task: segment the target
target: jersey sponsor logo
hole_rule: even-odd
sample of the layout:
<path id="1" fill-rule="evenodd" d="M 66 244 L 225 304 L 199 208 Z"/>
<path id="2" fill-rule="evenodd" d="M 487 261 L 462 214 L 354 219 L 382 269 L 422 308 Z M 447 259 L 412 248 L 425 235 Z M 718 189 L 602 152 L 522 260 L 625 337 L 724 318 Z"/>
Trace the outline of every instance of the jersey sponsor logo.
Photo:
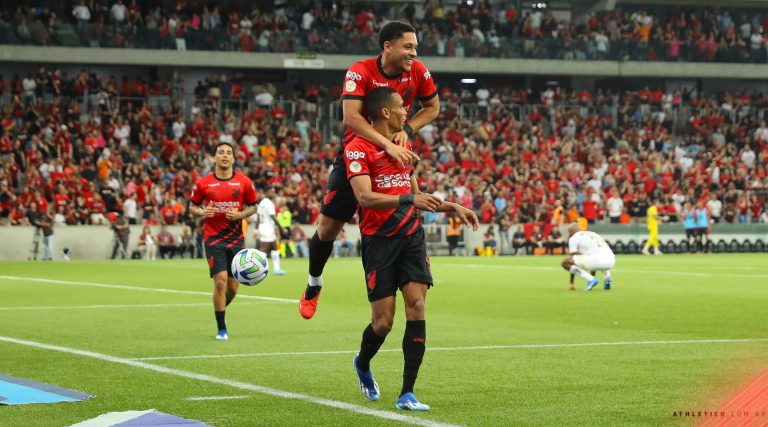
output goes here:
<path id="1" fill-rule="evenodd" d="M 356 161 L 352 161 L 354 162 L 351 162 L 349 168 L 351 172 L 355 173 L 359 173 L 362 169 L 362 167 L 360 163 Z"/>
<path id="2" fill-rule="evenodd" d="M 382 151 L 378 151 L 374 154 L 378 155 L 381 155 L 385 154 L 385 150 L 380 150 Z"/>
<path id="3" fill-rule="evenodd" d="M 227 201 L 223 202 L 217 201 L 210 201 L 212 206 L 217 213 L 225 213 L 231 209 L 235 209 L 239 210 L 240 206 L 238 202 L 234 201 Z"/>
<path id="4" fill-rule="evenodd" d="M 353 71 L 347 71 L 345 78 L 348 80 L 355 80 L 360 81 L 362 80 L 362 76 L 359 74 Z"/>
<path id="5" fill-rule="evenodd" d="M 346 157 L 350 160 L 366 159 L 365 158 L 365 154 L 364 152 L 354 151 L 346 151 Z"/>
<path id="6" fill-rule="evenodd" d="M 426 71 L 423 76 L 425 80 L 429 80 L 431 77 L 431 73 L 428 71 Z"/>
<path id="7" fill-rule="evenodd" d="M 208 184 L 208 188 L 215 187 L 217 187 L 221 184 L 217 182 L 215 183 Z"/>
<path id="8" fill-rule="evenodd" d="M 407 82 L 411 80 L 411 79 L 410 75 L 409 77 L 405 77 L 400 80 L 402 82 Z"/>
<path id="9" fill-rule="evenodd" d="M 410 174 L 408 173 L 399 173 L 397 174 L 383 175 L 379 175 L 375 177 L 375 181 L 376 187 L 380 189 L 387 188 L 411 187 Z"/>
<path id="10" fill-rule="evenodd" d="M 228 185 L 231 186 L 240 186 L 240 183 L 238 182 L 229 182 Z"/>
<path id="11" fill-rule="evenodd" d="M 374 86 L 379 87 L 388 87 L 388 83 L 382 83 L 374 80 L 373 82 L 372 82 Z"/>
<path id="12" fill-rule="evenodd" d="M 350 80 L 348 80 L 345 85 L 345 90 L 348 92 L 354 92 L 357 87 L 356 83 L 354 81 Z"/>

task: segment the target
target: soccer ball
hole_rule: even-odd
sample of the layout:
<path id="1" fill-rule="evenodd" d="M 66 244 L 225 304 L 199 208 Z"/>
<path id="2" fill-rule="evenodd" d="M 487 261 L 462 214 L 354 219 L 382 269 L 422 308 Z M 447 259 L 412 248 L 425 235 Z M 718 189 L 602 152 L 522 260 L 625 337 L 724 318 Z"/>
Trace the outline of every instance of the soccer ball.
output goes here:
<path id="1" fill-rule="evenodd" d="M 269 271 L 269 266 L 267 256 L 265 253 L 255 249 L 247 248 L 238 252 L 234 257 L 231 264 L 231 272 L 233 277 L 242 284 L 248 286 L 253 286 L 258 284 L 264 280 L 268 275 Z"/>

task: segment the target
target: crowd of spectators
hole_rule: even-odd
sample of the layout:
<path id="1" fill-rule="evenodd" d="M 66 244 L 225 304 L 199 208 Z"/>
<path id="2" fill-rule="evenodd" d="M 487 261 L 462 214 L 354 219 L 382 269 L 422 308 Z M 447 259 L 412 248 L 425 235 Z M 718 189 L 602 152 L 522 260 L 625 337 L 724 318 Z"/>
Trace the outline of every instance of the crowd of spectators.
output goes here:
<path id="1" fill-rule="evenodd" d="M 421 189 L 476 209 L 483 223 L 497 224 L 498 233 L 512 234 L 511 226 L 518 223 L 557 224 L 583 217 L 590 222 L 635 223 L 644 221 L 646 208 L 654 197 L 660 197 L 659 213 L 670 221 L 679 221 L 684 202 L 706 202 L 714 221 L 733 223 L 768 223 L 766 210 L 768 127 L 761 116 L 768 103 L 767 93 L 703 93 L 645 88 L 635 91 L 577 91 L 551 87 L 541 89 L 441 87 L 441 115 L 419 132 L 411 143 L 422 159 L 416 169 Z M 58 70 L 41 70 L 28 78 L 38 86 L 0 82 L 0 96 L 12 100 L 0 108 L 0 224 L 28 224 L 27 211 L 32 207 L 51 214 L 56 225 L 107 224 L 112 212 L 120 212 L 129 223 L 156 225 L 184 223 L 199 229 L 186 212 L 188 196 L 196 179 L 212 171 L 211 147 L 220 139 L 239 144 L 237 166 L 253 180 L 258 192 L 269 186 L 277 188 L 277 205 L 291 212 L 293 222 L 312 225 L 317 218 L 328 170 L 339 149 L 338 137 L 326 140 L 306 119 L 316 101 L 300 90 L 284 95 L 300 105 L 292 117 L 281 107 L 254 104 L 246 113 L 236 115 L 215 99 L 186 113 L 174 101 L 162 109 L 153 109 L 144 101 L 108 102 L 84 112 L 78 97 L 55 96 L 44 103 L 37 86 L 49 93 L 60 88 L 94 85 L 96 91 L 129 89 L 141 85 L 138 78 L 117 86 L 114 78 L 81 74 L 68 79 Z M 215 76 L 202 83 L 208 93 L 228 77 Z M 424 223 L 446 223 L 442 214 L 425 213 Z M 148 85 L 173 88 L 176 73 L 168 81 Z"/>
<path id="2" fill-rule="evenodd" d="M 176 3 L 175 8 L 163 8 L 156 2 L 137 0 L 77 0 L 76 4 L 56 3 L 43 7 L 11 2 L 0 11 L 0 42 L 45 45 L 61 44 L 100 47 L 224 50 L 250 52 L 303 52 L 366 54 L 377 51 L 376 32 L 387 20 L 402 19 L 413 23 L 419 33 L 421 54 L 454 57 L 514 57 L 560 59 L 599 59 L 648 61 L 767 62 L 768 35 L 762 32 L 768 25 L 768 14 L 759 9 L 685 7 L 659 5 L 648 8 L 618 9 L 571 17 L 571 12 L 542 9 L 518 10 L 504 2 L 491 4 L 484 0 L 448 6 L 437 0 L 394 6 L 388 2 L 285 2 L 269 6 L 231 3 L 217 4 L 194 0 Z"/>

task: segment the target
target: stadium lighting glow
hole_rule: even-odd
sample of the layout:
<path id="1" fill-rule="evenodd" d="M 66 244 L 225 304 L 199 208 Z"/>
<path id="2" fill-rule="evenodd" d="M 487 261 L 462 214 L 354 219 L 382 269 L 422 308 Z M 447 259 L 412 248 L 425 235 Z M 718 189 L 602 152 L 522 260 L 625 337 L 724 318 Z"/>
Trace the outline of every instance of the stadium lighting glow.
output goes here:
<path id="1" fill-rule="evenodd" d="M 461 81 L 461 83 L 468 84 L 473 84 L 477 82 L 477 79 L 471 78 L 462 78 Z"/>

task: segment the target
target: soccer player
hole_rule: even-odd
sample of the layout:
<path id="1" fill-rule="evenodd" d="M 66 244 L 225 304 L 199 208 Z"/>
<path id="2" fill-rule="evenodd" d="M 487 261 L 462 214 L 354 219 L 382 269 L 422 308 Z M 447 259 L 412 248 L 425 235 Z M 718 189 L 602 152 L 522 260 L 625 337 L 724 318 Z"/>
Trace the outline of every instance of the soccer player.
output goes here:
<path id="1" fill-rule="evenodd" d="M 215 164 L 213 173 L 201 178 L 196 182 L 192 192 L 189 211 L 192 216 L 204 218 L 204 244 L 210 272 L 214 282 L 213 302 L 218 331 L 216 340 L 229 340 L 225 317 L 225 310 L 237 294 L 239 283 L 231 276 L 230 265 L 234 255 L 244 247 L 244 238 L 242 219 L 253 215 L 256 211 L 257 196 L 251 180 L 242 173 L 234 171 L 234 147 L 227 142 L 219 142 L 215 147 Z"/>
<path id="2" fill-rule="evenodd" d="M 378 40 L 382 51 L 379 56 L 354 63 L 346 73 L 342 97 L 343 121 L 347 128 L 344 138 L 344 146 L 356 136 L 364 138 L 404 167 L 420 159 L 417 155 L 404 147 L 406 141 L 439 114 L 439 103 L 436 87 L 429 71 L 420 61 L 416 60 L 418 43 L 415 30 L 410 24 L 398 21 L 392 21 L 383 26 L 378 35 Z M 347 177 L 342 148 L 333 165 L 322 203 L 318 229 L 309 242 L 309 276 L 307 286 L 299 302 L 299 310 L 302 317 L 309 319 L 314 317 L 322 284 L 322 272 L 333 249 L 333 243 L 344 224 L 352 218 L 357 208 L 357 203 Z M 403 99 L 407 117 L 416 98 L 420 101 L 423 108 L 406 122 L 402 130 L 394 133 L 393 138 L 397 144 L 393 144 L 372 127 L 366 117 L 364 99 L 372 89 L 385 86 L 395 89 Z"/>
<path id="3" fill-rule="evenodd" d="M 345 146 L 344 157 L 351 186 L 360 205 L 362 244 L 362 257 L 369 301 L 372 309 L 371 322 L 364 330 L 360 350 L 353 360 L 362 393 L 367 399 L 379 400 L 379 389 L 370 369 L 370 364 L 392 327 L 395 311 L 397 289 L 401 291 L 404 300 L 406 323 L 402 344 L 404 359 L 403 382 L 396 408 L 403 410 L 427 411 L 429 406 L 419 402 L 413 394 L 413 389 L 425 351 L 426 328 L 425 323 L 425 297 L 428 289 L 433 284 L 426 246 L 425 234 L 418 219 L 418 210 L 434 212 L 453 212 L 464 224 L 477 230 L 479 223 L 474 212 L 456 204 L 443 202 L 439 197 L 419 192 L 412 164 L 404 166 L 366 139 L 358 136 Z M 370 91 L 366 100 L 366 108 L 376 130 L 388 140 L 403 128 L 407 114 L 402 97 L 393 88 L 383 87 Z"/>
<path id="4" fill-rule="evenodd" d="M 583 231 L 579 224 L 573 223 L 568 228 L 569 236 L 568 247 L 569 253 L 562 262 L 562 267 L 570 273 L 588 281 L 585 291 L 591 291 L 600 281 L 589 271 L 602 271 L 604 279 L 604 290 L 611 290 L 611 279 L 610 270 L 615 266 L 615 256 L 606 241 L 596 233 L 589 231 Z"/>
<path id="5" fill-rule="evenodd" d="M 257 210 L 257 226 L 259 246 L 261 251 L 271 256 L 273 267 L 273 271 L 275 275 L 283 275 L 288 274 L 280 268 L 280 255 L 278 249 L 278 241 L 277 237 L 281 232 L 279 224 L 276 215 L 276 208 L 274 202 L 271 200 L 275 198 L 275 190 L 272 188 L 268 188 L 263 199 L 259 202 Z"/>
<path id="6" fill-rule="evenodd" d="M 649 236 L 644 246 L 641 251 L 642 254 L 649 255 L 649 249 L 652 245 L 654 249 L 654 255 L 661 255 L 662 253 L 659 249 L 658 226 L 661 219 L 658 213 L 658 209 L 657 205 L 659 204 L 658 198 L 654 197 L 651 202 L 651 206 L 647 210 L 647 225 Z"/>

